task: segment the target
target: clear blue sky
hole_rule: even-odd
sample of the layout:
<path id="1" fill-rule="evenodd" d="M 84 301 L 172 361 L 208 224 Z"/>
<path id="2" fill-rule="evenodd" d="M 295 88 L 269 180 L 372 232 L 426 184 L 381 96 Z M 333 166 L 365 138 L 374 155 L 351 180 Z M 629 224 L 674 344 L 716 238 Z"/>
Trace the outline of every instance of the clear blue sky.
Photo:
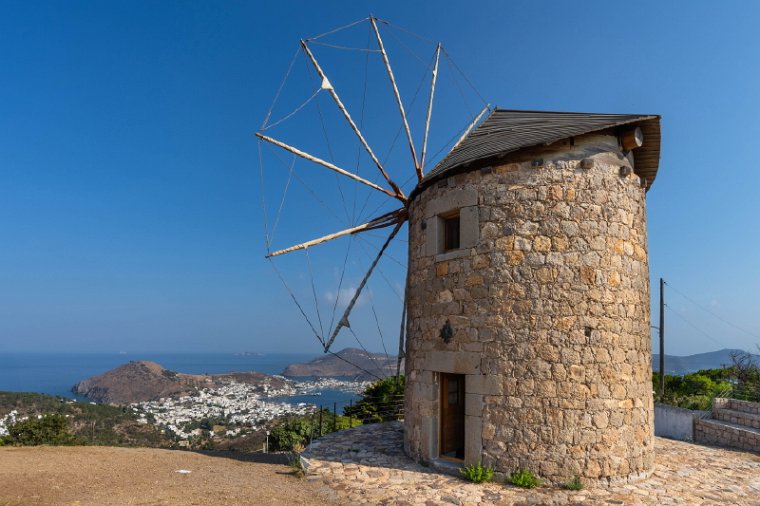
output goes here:
<path id="1" fill-rule="evenodd" d="M 0 1 L 0 351 L 319 351 L 319 347 L 266 260 L 259 198 L 258 147 L 255 137 L 299 40 L 372 14 L 441 42 L 488 102 L 507 108 L 661 114 L 663 138 L 660 173 L 648 197 L 649 242 L 653 295 L 660 275 L 690 298 L 748 332 L 725 325 L 673 291 L 669 293 L 668 353 L 686 354 L 725 347 L 754 348 L 760 328 L 757 306 L 760 271 L 757 263 L 760 172 L 755 147 L 760 137 L 760 43 L 757 37 L 760 7 L 750 2 L 522 2 L 22 2 Z M 283 236 L 306 239 L 323 232 L 318 214 L 309 213 L 282 223 Z M 398 324 L 383 322 L 386 344 L 395 348 Z M 375 290 L 378 307 L 392 299 L 382 287 Z M 372 350 L 382 349 L 378 338 L 367 335 L 364 342 Z M 322 286 L 315 297 L 329 299 L 330 288 Z"/>

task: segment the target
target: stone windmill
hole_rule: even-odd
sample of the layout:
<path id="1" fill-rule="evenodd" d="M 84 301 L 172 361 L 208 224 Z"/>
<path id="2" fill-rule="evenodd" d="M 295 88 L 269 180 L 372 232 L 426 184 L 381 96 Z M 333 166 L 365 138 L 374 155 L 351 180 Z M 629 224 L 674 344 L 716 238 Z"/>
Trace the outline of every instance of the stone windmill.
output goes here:
<path id="1" fill-rule="evenodd" d="M 309 324 L 327 353 L 342 329 L 352 329 L 348 319 L 375 268 L 391 242 L 408 224 L 408 267 L 405 302 L 405 329 L 400 340 L 400 356 L 405 356 L 405 450 L 412 458 L 447 465 L 483 463 L 505 474 L 525 467 L 549 481 L 563 481 L 573 476 L 612 482 L 645 477 L 653 467 L 653 419 L 645 195 L 657 173 L 660 139 L 659 116 L 520 111 L 484 108 L 460 132 L 457 143 L 427 172 L 425 162 L 441 45 L 435 47 L 421 147 L 417 149 L 394 73 L 375 17 L 367 17 L 377 48 L 387 74 L 412 157 L 413 187 L 405 189 L 387 171 L 310 48 L 323 36 L 302 40 L 300 48 L 322 84 L 315 94 L 327 93 L 380 177 L 373 180 L 264 133 L 267 121 L 257 135 L 263 141 L 386 197 L 397 204 L 371 220 L 267 254 L 271 258 L 386 227 L 392 228 L 336 323 L 327 333 Z"/>
<path id="2" fill-rule="evenodd" d="M 560 481 L 576 475 L 589 479 L 621 481 L 647 476 L 653 465 L 653 407 L 651 377 L 650 307 L 646 235 L 645 194 L 655 178 L 659 159 L 660 139 L 659 116 L 496 110 L 416 186 L 409 203 L 409 278 L 406 371 L 405 448 L 417 459 L 461 459 L 467 463 L 481 462 L 505 473 L 524 467 L 549 480 Z"/>

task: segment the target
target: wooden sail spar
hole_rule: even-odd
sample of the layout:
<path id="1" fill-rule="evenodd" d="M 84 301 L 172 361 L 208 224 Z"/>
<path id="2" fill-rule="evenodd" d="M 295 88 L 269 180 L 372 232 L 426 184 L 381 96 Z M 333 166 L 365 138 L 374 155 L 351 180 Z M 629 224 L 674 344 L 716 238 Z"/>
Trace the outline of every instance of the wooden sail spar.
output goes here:
<path id="1" fill-rule="evenodd" d="M 378 253 L 354 294 L 351 300 L 347 306 L 342 317 L 339 321 L 331 335 L 324 345 L 325 352 L 329 351 L 330 347 L 343 327 L 350 327 L 348 318 L 362 291 L 383 254 L 391 242 L 403 225 L 403 221 L 399 221 L 396 225 Z"/>
<path id="2" fill-rule="evenodd" d="M 389 58 L 384 46 L 383 42 L 374 17 L 370 17 L 370 22 L 375 34 L 379 49 L 380 49 L 383 59 L 399 110 L 410 148 L 416 172 L 418 176 L 418 180 L 422 180 L 423 176 L 417 156 L 408 121 L 398 87 L 396 83 L 395 77 L 391 67 Z"/>
<path id="3" fill-rule="evenodd" d="M 432 71 L 431 86 L 429 96 L 426 118 L 421 157 L 419 167 L 419 174 L 424 176 L 424 169 L 430 125 L 431 118 L 436 85 L 441 48 L 441 44 L 438 42 L 436 49 L 435 63 Z"/>
<path id="4" fill-rule="evenodd" d="M 406 208 L 401 208 L 380 216 L 366 223 L 323 236 L 312 240 L 270 253 L 265 258 L 270 258 L 295 251 L 302 250 L 343 236 L 355 234 L 359 232 L 373 230 L 403 223 L 407 217 L 407 212 Z"/>
<path id="5" fill-rule="evenodd" d="M 467 137 L 488 110 L 488 106 L 475 116 L 458 139 L 451 148 L 444 151 L 444 146 L 449 146 L 456 137 L 449 139 L 441 149 L 431 156 L 432 150 L 428 152 L 431 129 L 431 121 L 434 105 L 437 111 L 441 106 L 440 102 L 441 91 L 436 96 L 437 86 L 446 92 L 446 88 L 440 87 L 445 82 L 439 80 L 439 65 L 442 55 L 451 63 L 449 58 L 442 45 L 377 18 L 370 16 L 363 19 L 310 38 L 301 39 L 299 51 L 294 55 L 294 59 L 301 53 L 307 57 L 306 67 L 315 69 L 319 80 L 317 90 L 312 92 L 308 98 L 291 112 L 272 124 L 267 126 L 267 122 L 271 113 L 271 107 L 263 126 L 256 135 L 260 140 L 289 152 L 296 156 L 334 172 L 359 184 L 380 192 L 385 196 L 390 197 L 397 201 L 396 206 L 401 204 L 399 208 L 381 215 L 363 223 L 275 251 L 268 251 L 266 257 L 271 260 L 291 252 L 300 251 L 305 252 L 308 262 L 309 251 L 311 247 L 326 243 L 340 238 L 382 228 L 392 227 L 392 231 L 374 257 L 367 255 L 373 261 L 365 273 L 355 273 L 362 276 L 360 283 L 337 323 L 330 333 L 326 335 L 325 330 L 329 331 L 338 315 L 335 311 L 338 307 L 337 296 L 333 308 L 332 320 L 326 328 L 321 327 L 320 305 L 317 301 L 318 297 L 314 282 L 314 274 L 309 266 L 314 304 L 319 322 L 320 332 L 313 326 L 308 315 L 303 309 L 292 292 L 283 279 L 283 283 L 289 292 L 319 340 L 327 353 L 343 327 L 348 328 L 355 338 L 359 341 L 356 328 L 352 329 L 349 323 L 349 318 L 355 308 L 363 290 L 366 290 L 373 272 L 377 272 L 390 284 L 378 264 L 384 255 L 394 258 L 389 248 L 408 217 L 408 199 L 402 188 L 416 176 L 416 181 L 422 181 L 425 176 L 425 167 L 443 151 L 450 153 L 460 145 L 463 139 Z M 403 129 L 413 163 L 409 166 L 404 162 L 400 167 L 404 169 L 410 169 L 409 179 L 402 182 L 406 175 L 388 170 L 391 166 L 388 161 L 396 141 L 395 137 L 387 154 L 374 150 L 365 136 L 371 129 L 364 124 L 365 102 L 361 103 L 361 116 L 355 121 L 342 99 L 351 99 L 350 89 L 342 98 L 338 93 L 328 77 L 322 64 L 331 72 L 330 66 L 324 62 L 320 62 L 311 50 L 317 44 L 339 49 L 365 51 L 369 53 L 377 53 L 381 56 L 384 69 L 391 88 L 393 98 L 388 97 L 389 101 L 395 100 L 395 107 L 401 119 L 401 127 L 398 126 L 397 139 Z M 359 150 L 365 152 L 379 171 L 383 179 L 376 177 L 360 176 L 358 154 L 355 169 L 347 170 L 338 165 L 349 163 L 344 160 L 336 162 L 330 146 L 330 141 L 327 137 L 329 129 L 325 127 L 321 110 L 319 113 L 331 158 L 323 159 L 287 143 L 265 134 L 265 130 L 289 120 L 306 107 L 322 91 L 327 91 L 331 97 L 340 114 L 347 123 L 360 145 Z M 417 55 L 392 32 L 387 32 L 386 27 L 408 33 L 429 44 L 435 48 L 433 57 L 421 78 L 417 91 L 418 93 L 425 82 L 429 83 L 426 104 L 420 106 L 415 114 L 414 106 L 417 96 L 416 92 L 411 101 L 404 101 L 399 87 L 399 83 L 404 87 L 404 77 L 401 73 L 395 73 L 391 63 L 391 55 L 398 66 L 394 50 L 390 55 L 387 49 L 391 47 L 395 38 L 408 53 L 412 54 L 416 59 L 424 64 L 424 60 Z M 369 25 L 369 30 L 366 49 L 356 47 L 352 44 L 346 45 L 338 45 L 316 39 L 321 39 L 344 29 L 352 27 L 366 21 Z M 406 309 L 404 304 L 400 326 L 398 368 L 404 354 L 405 313 Z M 419 119 L 424 119 L 424 129 L 422 132 L 421 141 L 416 147 L 410 124 Z M 340 292 L 346 268 L 351 242 L 349 243 L 337 291 Z M 279 216 L 290 182 L 288 178 L 278 212 L 278 216 L 275 225 L 279 222 Z M 310 190 L 315 198 L 324 205 L 322 192 Z M 283 82 L 275 97 L 276 101 L 293 66 L 292 61 L 290 66 Z M 369 215 L 375 214 L 384 207 L 389 208 L 387 199 L 378 206 L 377 210 Z M 363 100 L 367 100 L 366 91 L 367 72 L 365 68 L 365 92 Z M 407 290 L 402 295 L 397 293 L 400 299 L 405 302 Z M 270 245 L 268 231 L 265 231 L 267 235 L 267 245 Z M 370 192 L 367 192 L 367 202 L 370 198 Z M 394 69 L 398 72 L 399 68 L 406 68 L 402 66 Z M 393 178 L 398 178 L 400 185 Z M 264 200 L 262 195 L 262 206 L 264 206 Z M 370 41 L 374 34 L 374 42 Z M 382 30 L 378 24 L 383 24 Z M 394 259 L 399 265 L 403 265 Z M 353 219 L 349 218 L 354 225 Z M 363 346 L 360 341 L 358 345 Z"/>
<path id="6" fill-rule="evenodd" d="M 265 135 L 257 132 L 256 136 L 261 139 L 286 150 L 298 156 L 323 166 L 327 168 L 384 193 L 390 196 L 405 201 L 407 200 L 400 195 L 392 192 L 361 177 L 339 167 L 335 165 L 280 141 Z"/>
<path id="7" fill-rule="evenodd" d="M 399 198 L 405 199 L 404 193 L 390 177 L 383 167 L 381 163 L 365 139 L 360 130 L 357 126 L 321 67 L 309 48 L 305 40 L 301 40 L 301 45 L 304 51 L 314 66 L 323 83 L 322 87 L 328 91 L 339 109 L 347 121 L 365 149 L 388 183 L 393 189 Z"/>

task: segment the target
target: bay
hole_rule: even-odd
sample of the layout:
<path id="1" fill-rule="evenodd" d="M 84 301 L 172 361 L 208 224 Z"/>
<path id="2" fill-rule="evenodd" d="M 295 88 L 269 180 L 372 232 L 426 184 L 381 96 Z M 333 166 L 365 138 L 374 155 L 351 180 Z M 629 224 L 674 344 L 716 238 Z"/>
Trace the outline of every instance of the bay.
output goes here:
<path id="1" fill-rule="evenodd" d="M 191 374 L 217 374 L 229 372 L 254 371 L 270 374 L 281 374 L 290 363 L 306 362 L 316 357 L 312 354 L 295 353 L 285 354 L 180 353 L 112 353 L 108 354 L 88 353 L 0 353 L 0 391 L 31 392 L 60 396 L 82 401 L 88 400 L 74 394 L 70 389 L 78 382 L 95 375 L 101 374 L 133 360 L 146 360 L 153 361 L 170 370 Z M 291 398 L 279 398 L 280 401 L 293 403 L 304 402 L 342 411 L 342 408 L 358 398 L 356 394 L 329 389 L 325 389 L 315 396 L 295 396 Z"/>

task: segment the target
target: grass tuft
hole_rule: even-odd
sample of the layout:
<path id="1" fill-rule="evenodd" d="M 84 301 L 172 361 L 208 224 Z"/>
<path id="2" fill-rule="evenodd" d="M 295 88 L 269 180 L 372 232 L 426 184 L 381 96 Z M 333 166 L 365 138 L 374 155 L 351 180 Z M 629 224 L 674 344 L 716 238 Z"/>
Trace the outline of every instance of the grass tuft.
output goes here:
<path id="1" fill-rule="evenodd" d="M 461 469 L 460 470 L 460 475 L 465 479 L 474 483 L 490 482 L 493 477 L 493 469 L 489 467 L 483 467 L 481 463 L 474 465 L 469 465 Z"/>
<path id="2" fill-rule="evenodd" d="M 536 477 L 532 472 L 526 469 L 521 469 L 512 473 L 509 478 L 509 482 L 514 485 L 523 488 L 535 488 L 541 484 L 541 480 Z"/>
<path id="3" fill-rule="evenodd" d="M 584 489 L 584 484 L 579 475 L 575 475 L 572 479 L 565 484 L 565 488 L 569 490 L 579 491 Z"/>

